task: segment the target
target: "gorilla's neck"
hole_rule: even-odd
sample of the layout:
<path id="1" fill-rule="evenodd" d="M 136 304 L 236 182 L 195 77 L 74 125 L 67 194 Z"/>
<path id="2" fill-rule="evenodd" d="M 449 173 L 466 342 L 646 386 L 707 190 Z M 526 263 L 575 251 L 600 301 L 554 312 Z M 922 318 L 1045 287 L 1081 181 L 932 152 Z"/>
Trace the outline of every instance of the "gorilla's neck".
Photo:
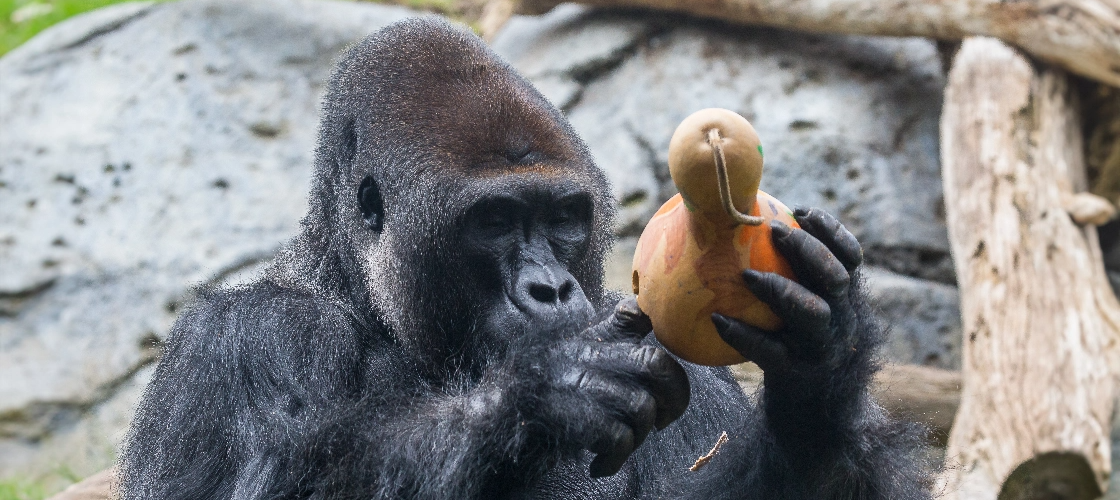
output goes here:
<path id="1" fill-rule="evenodd" d="M 315 224 L 305 224 L 304 229 L 280 250 L 267 274 L 266 279 L 282 287 L 326 298 L 346 311 L 360 325 L 371 329 L 376 323 L 375 313 L 368 307 L 355 307 L 359 304 L 369 304 L 368 295 L 360 283 L 355 283 L 351 276 L 344 271 L 348 267 L 347 257 L 340 249 L 329 243 L 331 237 L 319 234 L 310 228 Z"/>

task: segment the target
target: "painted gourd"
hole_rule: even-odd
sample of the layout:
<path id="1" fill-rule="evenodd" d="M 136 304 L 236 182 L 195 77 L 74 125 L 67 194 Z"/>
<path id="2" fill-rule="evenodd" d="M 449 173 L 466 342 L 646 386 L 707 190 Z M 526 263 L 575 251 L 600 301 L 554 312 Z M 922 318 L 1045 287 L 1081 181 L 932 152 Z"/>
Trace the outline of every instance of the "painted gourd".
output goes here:
<path id="1" fill-rule="evenodd" d="M 794 277 L 787 261 L 773 248 L 768 220 L 777 219 L 793 227 L 798 227 L 788 208 L 776 199 L 758 190 L 763 164 L 763 150 L 756 131 L 746 119 L 730 110 L 711 108 L 692 114 L 677 127 L 669 145 L 669 171 L 680 193 L 665 203 L 650 220 L 639 239 L 633 262 L 633 289 L 640 307 L 650 316 L 657 339 L 670 351 L 684 359 L 701 365 L 718 366 L 740 363 L 746 360 L 720 338 L 710 318 L 713 311 L 773 332 L 781 326 L 779 318 L 747 289 L 740 274 L 746 268 Z"/>

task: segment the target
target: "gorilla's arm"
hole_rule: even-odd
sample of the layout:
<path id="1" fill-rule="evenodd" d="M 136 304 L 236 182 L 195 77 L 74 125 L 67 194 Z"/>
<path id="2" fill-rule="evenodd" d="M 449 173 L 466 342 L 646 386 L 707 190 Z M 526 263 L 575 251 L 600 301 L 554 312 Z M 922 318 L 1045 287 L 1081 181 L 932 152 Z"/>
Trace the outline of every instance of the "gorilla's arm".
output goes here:
<path id="1" fill-rule="evenodd" d="M 689 385 L 681 367 L 661 349 L 638 344 L 650 326 L 633 302 L 625 302 L 595 326 L 553 341 L 528 337 L 514 344 L 509 354 L 483 374 L 481 381 L 431 387 L 425 384 L 414 388 L 412 393 L 392 394 L 374 404 L 365 404 L 355 430 L 344 423 L 311 440 L 327 455 L 314 458 L 307 468 L 334 471 L 320 481 L 330 493 L 370 492 L 373 498 L 502 498 L 528 487 L 561 460 L 573 458 L 586 449 L 598 454 L 589 471 L 593 477 L 614 474 L 653 427 L 665 427 L 682 413 L 688 402 Z M 340 453 L 354 457 L 345 467 L 325 468 L 319 464 Z M 380 377 L 395 371 L 374 365 L 370 370 Z"/>
<path id="2" fill-rule="evenodd" d="M 422 364 L 379 334 L 365 334 L 339 308 L 311 296 L 261 283 L 249 289 L 213 294 L 179 320 L 134 421 L 121 465 L 123 499 L 157 499 L 358 497 L 375 498 L 476 498 L 511 491 L 532 481 L 559 460 L 587 448 L 600 454 L 600 474 L 614 473 L 652 425 L 664 426 L 683 411 L 688 399 L 687 378 L 664 352 L 637 344 L 648 327 L 633 304 L 586 330 L 551 343 L 527 338 L 486 371 L 479 381 L 446 382 L 417 370 Z M 678 383 L 654 383 L 655 379 L 673 379 Z"/>
<path id="3" fill-rule="evenodd" d="M 797 210 L 794 215 L 804 230 L 792 229 L 779 223 L 772 224 L 774 244 L 789 260 L 798 278 L 797 283 L 775 274 L 744 271 L 746 285 L 784 320 L 785 326 L 779 332 L 766 332 L 730 318 L 712 315 L 718 331 L 725 340 L 764 370 L 764 383 L 756 407 L 748 409 L 744 424 L 708 466 L 688 478 L 688 498 L 820 499 L 929 499 L 928 469 L 924 463 L 921 428 L 891 420 L 869 396 L 868 387 L 877 366 L 874 358 L 884 338 L 867 302 L 858 271 L 862 256 L 858 242 L 840 223 L 822 210 Z"/>
<path id="4" fill-rule="evenodd" d="M 279 493 L 278 486 L 290 476 L 308 472 L 290 467 L 301 458 L 292 446 L 315 432 L 320 421 L 353 408 L 362 385 L 363 356 L 367 348 L 344 314 L 333 307 L 310 296 L 264 283 L 236 290 L 204 293 L 193 307 L 181 316 L 169 334 L 165 350 L 135 415 L 120 461 L 122 499 L 174 499 L 259 498 Z"/>

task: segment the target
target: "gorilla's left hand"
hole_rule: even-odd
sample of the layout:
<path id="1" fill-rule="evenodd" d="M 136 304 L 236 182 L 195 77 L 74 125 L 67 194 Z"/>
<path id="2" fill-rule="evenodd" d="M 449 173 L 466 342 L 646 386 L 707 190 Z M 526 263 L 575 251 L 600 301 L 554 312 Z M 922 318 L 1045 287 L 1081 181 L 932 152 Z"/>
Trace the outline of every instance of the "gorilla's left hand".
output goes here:
<path id="1" fill-rule="evenodd" d="M 756 363 L 764 371 L 768 388 L 775 382 L 793 382 L 801 390 L 812 392 L 813 387 L 804 387 L 805 382 L 812 383 L 829 379 L 829 373 L 857 354 L 858 329 L 850 289 L 855 278 L 855 270 L 862 262 L 862 250 L 856 238 L 833 217 L 821 209 L 798 209 L 793 214 L 803 229 L 794 229 L 778 221 L 770 222 L 774 246 L 789 262 L 797 278 L 796 282 L 777 274 L 746 270 L 741 273 L 749 290 L 769 306 L 784 324 L 777 332 L 769 332 L 717 313 L 711 317 L 721 337 L 747 359 Z"/>

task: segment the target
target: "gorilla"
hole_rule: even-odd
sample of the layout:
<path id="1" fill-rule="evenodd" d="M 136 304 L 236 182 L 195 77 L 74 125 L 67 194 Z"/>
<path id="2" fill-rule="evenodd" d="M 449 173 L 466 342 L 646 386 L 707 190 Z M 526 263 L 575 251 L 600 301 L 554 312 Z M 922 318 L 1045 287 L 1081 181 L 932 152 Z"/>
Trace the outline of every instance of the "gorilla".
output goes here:
<path id="1" fill-rule="evenodd" d="M 799 280 L 744 270 L 742 280 L 786 322 L 781 332 L 766 332 L 717 314 L 712 318 L 724 339 L 765 371 L 763 389 L 748 397 L 726 369 L 693 365 L 671 356 L 649 334 L 652 324 L 633 301 L 604 290 L 602 269 L 614 211 L 606 178 L 562 114 L 474 35 L 432 17 L 400 21 L 351 46 L 337 63 L 324 97 L 309 210 L 298 233 L 261 279 L 248 285 L 205 290 L 175 324 L 133 422 L 119 464 L 119 494 L 123 499 L 556 498 L 930 499 L 921 428 L 892 420 L 868 395 L 883 334 L 873 321 L 858 278 L 861 250 L 854 237 L 831 216 L 814 208 L 794 212 L 802 230 L 773 224 L 774 245 L 790 260 Z M 697 471 L 689 469 L 725 431 L 730 439 Z"/>

